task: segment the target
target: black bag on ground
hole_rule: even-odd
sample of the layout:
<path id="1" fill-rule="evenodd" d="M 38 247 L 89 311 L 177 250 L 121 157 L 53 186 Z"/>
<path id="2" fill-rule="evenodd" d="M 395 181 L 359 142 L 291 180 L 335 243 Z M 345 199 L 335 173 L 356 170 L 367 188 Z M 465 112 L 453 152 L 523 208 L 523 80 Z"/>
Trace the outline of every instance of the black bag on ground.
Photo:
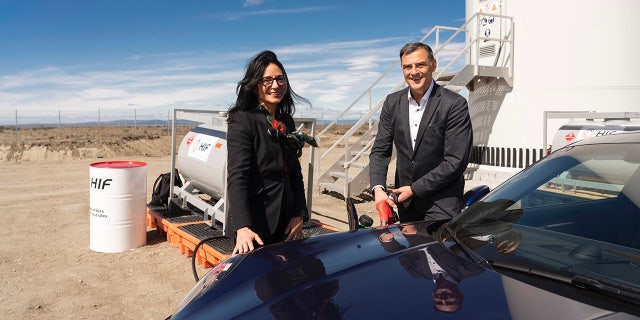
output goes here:
<path id="1" fill-rule="evenodd" d="M 168 203 L 168 199 L 170 194 L 170 186 L 171 172 L 168 173 L 160 174 L 154 183 L 151 202 L 150 200 L 149 205 L 156 206 L 163 206 L 167 207 Z M 182 183 L 176 169 L 174 183 L 175 186 L 182 187 Z"/>

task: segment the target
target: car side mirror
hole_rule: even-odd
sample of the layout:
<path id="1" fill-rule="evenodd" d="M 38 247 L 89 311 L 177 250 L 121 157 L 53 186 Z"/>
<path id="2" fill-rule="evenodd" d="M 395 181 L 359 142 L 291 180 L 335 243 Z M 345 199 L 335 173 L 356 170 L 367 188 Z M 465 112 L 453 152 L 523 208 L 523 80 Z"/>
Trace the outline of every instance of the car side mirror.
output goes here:
<path id="1" fill-rule="evenodd" d="M 463 203 L 464 207 L 467 207 L 471 205 L 483 197 L 490 192 L 490 190 L 489 186 L 485 185 L 480 185 L 470 189 L 466 192 L 464 193 L 463 198 Z"/>

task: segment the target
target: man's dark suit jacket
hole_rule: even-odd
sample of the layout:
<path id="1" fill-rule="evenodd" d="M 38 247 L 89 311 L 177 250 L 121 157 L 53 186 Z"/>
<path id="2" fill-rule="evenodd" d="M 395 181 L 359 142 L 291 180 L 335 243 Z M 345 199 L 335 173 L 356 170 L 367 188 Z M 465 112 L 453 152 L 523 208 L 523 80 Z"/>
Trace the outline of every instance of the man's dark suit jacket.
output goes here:
<path id="1" fill-rule="evenodd" d="M 447 250 L 440 243 L 427 246 L 429 253 L 436 263 L 450 276 L 458 282 L 465 279 L 481 274 L 485 270 L 482 267 Z M 402 254 L 399 258 L 400 263 L 411 276 L 417 278 L 434 279 L 430 269 L 426 253 L 422 250 L 413 249 Z"/>
<path id="2" fill-rule="evenodd" d="M 396 148 L 397 157 L 395 179 L 395 187 L 411 186 L 414 196 L 399 206 L 400 221 L 415 220 L 415 214 L 420 213 L 420 219 L 450 217 L 460 213 L 464 182 L 463 174 L 467 166 L 473 141 L 472 130 L 467 101 L 459 95 L 434 83 L 433 88 L 420 123 L 414 150 L 412 146 L 409 124 L 409 110 L 408 93 L 409 87 L 388 95 L 381 111 L 377 135 L 370 156 L 370 186 L 386 185 L 387 172 L 394 144 Z M 425 213 L 431 213 L 425 217 L 421 216 Z M 408 218 L 413 213 L 413 218 Z"/>
<path id="3" fill-rule="evenodd" d="M 235 237 L 235 230 L 249 225 L 261 238 L 266 244 L 282 241 L 285 236 L 284 230 L 292 217 L 301 216 L 308 221 L 304 187 L 300 164 L 295 149 L 288 149 L 288 172 L 284 173 L 285 160 L 283 156 L 283 145 L 275 141 L 268 132 L 270 126 L 263 112 L 257 109 L 252 111 L 241 111 L 231 114 L 229 118 L 227 137 L 228 146 L 227 171 L 227 203 L 225 207 L 228 217 L 225 232 Z M 287 134 L 295 130 L 295 124 L 292 117 L 287 115 L 277 117 L 286 125 Z"/>

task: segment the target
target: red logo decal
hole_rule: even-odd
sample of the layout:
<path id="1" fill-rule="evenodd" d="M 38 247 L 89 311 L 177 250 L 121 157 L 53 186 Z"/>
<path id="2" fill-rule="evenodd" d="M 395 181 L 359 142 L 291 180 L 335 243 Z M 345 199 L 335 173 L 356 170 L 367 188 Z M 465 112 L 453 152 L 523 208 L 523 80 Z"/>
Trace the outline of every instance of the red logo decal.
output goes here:
<path id="1" fill-rule="evenodd" d="M 565 135 L 565 139 L 568 143 L 569 142 L 575 139 L 576 137 L 574 133 L 572 132 L 569 133 Z"/>
<path id="2" fill-rule="evenodd" d="M 186 145 L 189 146 L 192 142 L 194 138 L 194 135 L 192 135 L 188 137 L 186 141 Z"/>

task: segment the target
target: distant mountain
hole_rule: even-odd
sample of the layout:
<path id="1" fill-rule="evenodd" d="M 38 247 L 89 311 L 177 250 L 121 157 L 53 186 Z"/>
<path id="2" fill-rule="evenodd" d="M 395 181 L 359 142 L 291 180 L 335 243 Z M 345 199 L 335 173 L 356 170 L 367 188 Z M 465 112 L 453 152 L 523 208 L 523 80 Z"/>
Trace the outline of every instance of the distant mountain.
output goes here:
<path id="1" fill-rule="evenodd" d="M 101 126 L 105 127 L 120 126 L 162 126 L 171 125 L 172 121 L 160 120 L 139 120 L 135 121 L 131 120 L 113 120 L 107 121 L 96 122 L 98 121 L 86 122 L 62 123 L 61 124 L 55 123 L 42 123 L 20 124 L 17 127 L 26 128 L 58 127 L 59 125 L 65 127 L 94 127 Z M 200 123 L 189 120 L 178 119 L 177 125 L 192 125 L 194 126 Z M 1 125 L 0 127 L 13 127 L 16 125 Z"/>
<path id="2" fill-rule="evenodd" d="M 95 121 L 84 122 L 62 123 L 61 124 L 55 123 L 41 123 L 19 124 L 18 127 L 27 128 L 58 127 L 59 125 L 65 127 L 72 127 L 115 126 L 162 126 L 171 125 L 172 121 L 162 120 L 137 120 L 137 121 L 126 119 L 122 119 L 118 120 L 104 121 L 99 122 Z M 199 122 L 182 119 L 177 119 L 177 125 L 190 125 L 195 126 L 199 124 Z M 343 119 L 345 120 L 340 120 L 336 123 L 343 125 L 350 125 L 356 123 L 359 119 Z M 323 125 L 332 122 L 332 120 L 326 120 L 316 119 L 316 123 L 319 125 Z M 0 125 L 0 127 L 15 127 L 14 123 L 13 124 Z"/>
<path id="3" fill-rule="evenodd" d="M 74 123 L 75 126 L 79 125 L 84 126 L 99 126 L 97 125 L 106 126 L 135 126 L 133 125 L 142 126 L 154 126 L 172 124 L 172 121 L 162 120 L 136 120 L 138 121 L 130 120 L 111 120 L 111 121 L 91 122 L 78 123 Z M 177 122 L 178 125 L 195 125 L 199 123 L 189 120 L 178 119 Z"/>

